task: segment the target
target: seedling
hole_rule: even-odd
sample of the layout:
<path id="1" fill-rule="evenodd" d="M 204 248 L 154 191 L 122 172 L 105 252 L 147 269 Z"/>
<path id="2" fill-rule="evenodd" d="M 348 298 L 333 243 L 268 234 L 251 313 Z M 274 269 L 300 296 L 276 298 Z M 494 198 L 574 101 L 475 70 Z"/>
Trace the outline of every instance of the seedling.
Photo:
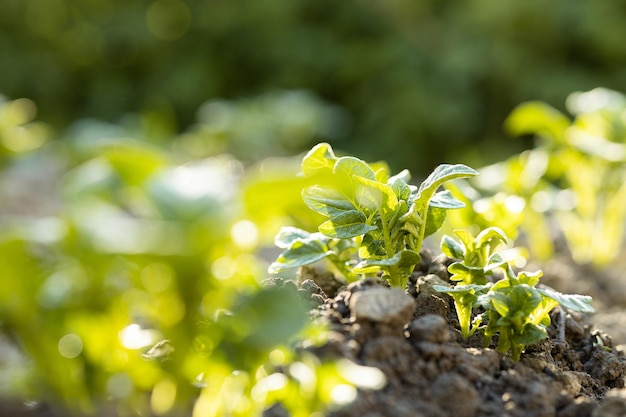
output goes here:
<path id="1" fill-rule="evenodd" d="M 383 165 L 370 165 L 359 159 L 350 156 L 336 157 L 330 145 L 326 143 L 316 145 L 304 158 L 301 167 L 303 175 L 312 179 L 315 184 L 304 189 L 302 195 L 306 205 L 328 219 L 319 226 L 319 234 L 306 234 L 283 229 L 278 236 L 291 236 L 277 241 L 286 249 L 270 267 L 270 272 L 277 272 L 285 268 L 306 265 L 327 257 L 341 270 L 351 267 L 346 279 L 352 279 L 361 274 L 366 275 L 379 273 L 394 286 L 405 287 L 409 276 L 420 259 L 419 253 L 424 238 L 440 228 L 446 216 L 446 210 L 465 206 L 447 191 L 438 191 L 439 187 L 448 180 L 476 175 L 476 171 L 464 165 L 439 165 L 419 187 L 410 186 L 410 174 L 408 169 L 390 177 L 388 169 Z M 344 255 L 347 249 L 353 246 L 357 248 L 358 259 L 354 261 L 347 260 Z M 329 248 L 330 242 L 335 245 L 336 251 Z M 340 243 L 347 239 L 352 243 Z"/>
<path id="2" fill-rule="evenodd" d="M 284 249 L 280 256 L 270 266 L 268 271 L 273 274 L 285 269 L 302 266 L 314 263 L 323 259 L 328 259 L 348 281 L 355 281 L 359 276 L 351 270 L 355 265 L 353 257 L 357 250 L 354 240 L 350 239 L 332 239 L 319 232 L 313 233 L 294 227 L 283 227 L 275 237 L 274 242 L 277 247 Z"/>
<path id="3" fill-rule="evenodd" d="M 447 235 L 443 235 L 441 246 L 442 252 L 452 258 L 456 258 L 463 259 L 463 262 L 456 262 L 450 265 L 449 270 L 452 274 L 451 281 L 459 281 L 465 284 L 476 284 L 483 285 L 487 283 L 487 276 L 493 275 L 493 270 L 505 263 L 500 253 L 494 250 L 501 244 L 507 244 L 508 238 L 502 230 L 496 227 L 491 227 L 483 230 L 475 238 L 467 230 L 455 230 L 454 233 L 460 239 L 460 243 Z"/>
<path id="4" fill-rule="evenodd" d="M 455 231 L 456 235 L 461 239 L 460 243 L 448 236 L 442 238 L 442 250 L 449 256 L 460 258 L 459 262 L 452 263 L 448 269 L 452 275 L 451 280 L 460 282 L 454 287 L 435 285 L 434 290 L 450 294 L 453 298 L 463 337 L 467 338 L 479 330 L 483 332 L 485 345 L 489 344 L 494 335 L 499 334 L 497 350 L 502 353 L 511 352 L 511 356 L 515 361 L 519 360 L 524 347 L 535 343 L 548 336 L 546 329 L 550 322 L 549 312 L 559 305 L 574 311 L 586 313 L 594 312 L 591 297 L 580 295 L 566 295 L 547 288 L 535 288 L 542 275 L 541 271 L 531 273 L 522 271 L 516 275 L 510 263 L 494 249 L 498 244 L 507 242 L 508 238 L 499 228 L 488 228 L 474 238 L 467 232 Z M 496 282 L 487 282 L 486 276 L 493 275 L 494 269 L 503 269 L 504 278 Z M 484 311 L 472 320 L 472 311 L 480 307 Z"/>

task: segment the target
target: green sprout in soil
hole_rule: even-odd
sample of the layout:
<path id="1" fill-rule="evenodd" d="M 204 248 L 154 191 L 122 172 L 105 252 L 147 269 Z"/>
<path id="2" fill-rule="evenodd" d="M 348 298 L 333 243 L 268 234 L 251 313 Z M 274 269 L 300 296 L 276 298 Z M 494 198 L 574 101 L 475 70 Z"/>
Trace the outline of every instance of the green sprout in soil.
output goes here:
<path id="1" fill-rule="evenodd" d="M 418 188 L 409 184 L 410 174 L 406 169 L 391 177 L 388 168 L 382 164 L 372 165 L 352 156 L 336 157 L 330 145 L 322 142 L 308 152 L 302 162 L 301 168 L 303 175 L 310 178 L 314 184 L 304 189 L 302 195 L 306 205 L 328 219 L 318 227 L 319 233 L 311 233 L 295 228 L 283 228 L 277 236 L 276 244 L 285 250 L 269 268 L 271 274 L 288 268 L 299 267 L 327 258 L 350 282 L 361 276 L 380 274 L 393 286 L 405 287 L 409 276 L 420 259 L 419 254 L 424 238 L 438 230 L 445 219 L 447 209 L 462 208 L 464 204 L 452 196 L 449 191 L 437 191 L 441 185 L 452 179 L 475 176 L 477 172 L 464 165 L 439 165 Z M 359 259 L 353 258 L 355 251 Z"/>
<path id="2" fill-rule="evenodd" d="M 487 347 L 494 335 L 499 334 L 497 350 L 502 353 L 511 352 L 512 359 L 517 361 L 525 347 L 546 338 L 548 334 L 546 329 L 550 322 L 549 313 L 559 305 L 576 312 L 590 313 L 594 311 L 591 297 L 582 295 L 570 295 L 562 294 L 547 287 L 536 288 L 543 271 L 532 273 L 522 271 L 516 275 L 510 261 L 506 261 L 502 255 L 495 251 L 498 245 L 507 243 L 508 239 L 502 230 L 493 227 L 484 230 L 475 237 L 464 231 L 454 231 L 460 242 L 446 235 L 442 240 L 442 250 L 446 255 L 460 260 L 450 265 L 448 269 L 452 275 L 450 280 L 459 282 L 453 287 L 438 285 L 432 287 L 439 292 L 447 293 L 453 297 L 463 337 L 468 338 L 478 330 L 482 332 Z M 487 282 L 487 276 L 493 276 L 496 269 L 502 270 L 505 276 L 496 282 Z M 472 320 L 472 313 L 478 310 L 483 311 Z"/>

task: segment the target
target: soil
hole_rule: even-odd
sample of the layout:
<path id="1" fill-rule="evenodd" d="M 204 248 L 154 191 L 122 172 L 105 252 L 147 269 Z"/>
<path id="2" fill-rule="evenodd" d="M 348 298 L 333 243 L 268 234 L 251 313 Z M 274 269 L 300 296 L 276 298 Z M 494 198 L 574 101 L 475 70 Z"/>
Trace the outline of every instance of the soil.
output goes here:
<path id="1" fill-rule="evenodd" d="M 460 335 L 458 322 L 451 297 L 432 290 L 432 285 L 448 281 L 447 266 L 452 260 L 423 250 L 422 260 L 409 280 L 406 292 L 392 288 L 383 280 L 371 279 L 344 285 L 328 272 L 318 272 L 311 268 L 303 268 L 299 274 L 299 285 L 304 298 L 312 304 L 311 314 L 330 325 L 330 333 L 327 344 L 310 350 L 320 357 L 347 358 L 359 364 L 380 368 L 388 379 L 385 387 L 379 390 L 359 389 L 357 399 L 348 406 L 330 412 L 329 417 L 377 417 L 381 416 L 408 417 L 609 417 L 626 416 L 626 359 L 612 338 L 592 324 L 593 317 L 585 317 L 557 308 L 551 314 L 552 324 L 548 327 L 549 338 L 526 348 L 519 363 L 496 351 L 494 341 L 485 349 L 481 336 L 476 335 L 465 341 Z M 558 284 L 564 274 L 552 274 L 552 264 L 545 281 Z M 274 407 L 265 413 L 265 417 L 281 416 L 280 407 Z"/>

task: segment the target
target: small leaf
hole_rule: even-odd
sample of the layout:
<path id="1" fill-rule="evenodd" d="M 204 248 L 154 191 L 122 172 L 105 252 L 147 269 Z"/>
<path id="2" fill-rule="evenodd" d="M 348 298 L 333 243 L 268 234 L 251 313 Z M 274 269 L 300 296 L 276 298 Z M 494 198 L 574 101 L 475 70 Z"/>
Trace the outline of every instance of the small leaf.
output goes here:
<path id="1" fill-rule="evenodd" d="M 354 268 L 354 272 L 361 273 L 365 273 L 364 270 L 368 270 L 372 267 L 379 267 L 384 268 L 393 266 L 400 267 L 406 267 L 413 266 L 420 262 L 420 255 L 411 250 L 402 250 L 394 255 L 392 258 L 376 259 L 368 259 L 361 262 Z"/>
<path id="2" fill-rule="evenodd" d="M 440 164 L 420 186 L 418 190 L 418 199 L 422 198 L 422 196 L 427 196 L 428 200 L 433 195 L 437 188 L 447 181 L 457 178 L 469 177 L 477 175 L 479 173 L 468 166 L 461 164 L 452 165 L 446 164 Z"/>
<path id="3" fill-rule="evenodd" d="M 485 245 L 490 245 L 493 249 L 500 244 L 508 244 L 508 238 L 502 229 L 495 227 L 488 227 L 480 232 L 475 239 L 475 243 L 476 247 L 482 247 Z"/>
<path id="4" fill-rule="evenodd" d="M 483 293 L 491 288 L 493 284 L 489 283 L 484 285 L 470 284 L 465 285 L 465 284 L 458 285 L 451 287 L 440 285 L 433 285 L 432 287 L 435 291 L 451 294 L 455 293 L 466 294 L 464 293 L 478 294 Z"/>
<path id="5" fill-rule="evenodd" d="M 376 239 L 370 234 L 366 234 L 363 238 L 358 250 L 358 254 L 360 258 L 365 259 L 376 257 L 385 256 L 384 241 L 381 239 Z"/>
<path id="6" fill-rule="evenodd" d="M 333 254 L 324 244 L 316 240 L 295 240 L 290 248 L 282 252 L 279 256 L 276 261 L 272 263 L 268 269 L 268 272 L 272 274 L 287 269 L 311 264 Z"/>
<path id="7" fill-rule="evenodd" d="M 410 181 L 411 177 L 409 170 L 405 169 L 403 170 L 397 174 L 389 178 L 389 184 L 393 183 L 399 180 L 408 185 Z"/>
<path id="8" fill-rule="evenodd" d="M 500 292 L 493 292 L 493 287 L 491 292 L 485 295 L 488 300 L 491 307 L 502 317 L 507 317 L 511 310 L 509 297 L 505 294 Z"/>
<path id="9" fill-rule="evenodd" d="M 456 229 L 452 232 L 460 239 L 462 244 L 465 248 L 465 253 L 468 255 L 474 251 L 474 239 L 472 235 L 469 231 L 462 229 Z"/>
<path id="10" fill-rule="evenodd" d="M 525 284 L 522 284 L 511 287 L 510 295 L 512 310 L 516 312 L 523 312 L 527 316 L 542 302 L 542 295 L 535 289 Z"/>
<path id="11" fill-rule="evenodd" d="M 465 203 L 455 198 L 449 190 L 445 190 L 440 192 L 435 193 L 429 202 L 429 207 L 435 207 L 445 209 L 456 209 L 465 207 Z"/>
<path id="12" fill-rule="evenodd" d="M 319 143 L 308 152 L 303 159 L 301 166 L 301 170 L 305 176 L 313 176 L 319 174 L 328 174 L 332 173 L 333 168 L 337 159 L 331 147 L 328 143 Z"/>
<path id="13" fill-rule="evenodd" d="M 424 234 L 424 238 L 431 235 L 441 228 L 446 218 L 446 209 L 429 206 L 428 208 L 428 212 Z"/>
<path id="14" fill-rule="evenodd" d="M 343 195 L 338 191 L 328 187 L 316 186 L 306 187 L 302 192 L 302 196 L 303 200 L 308 207 L 321 214 L 327 217 L 333 217 L 348 211 L 355 210 L 354 205 Z"/>
<path id="15" fill-rule="evenodd" d="M 500 253 L 495 253 L 491 255 L 487 261 L 487 264 L 484 269 L 485 272 L 489 272 L 501 267 L 506 264 L 507 264 L 507 260 L 503 259 Z"/>
<path id="16" fill-rule="evenodd" d="M 379 211 L 380 215 L 388 221 L 396 212 L 398 205 L 398 200 L 393 190 L 387 185 L 361 177 L 355 177 L 356 182 L 354 192 L 355 201 L 361 210 L 365 212 Z"/>
<path id="17" fill-rule="evenodd" d="M 543 276 L 543 272 L 540 270 L 533 273 L 525 271 L 521 271 L 517 276 L 517 279 L 520 284 L 525 284 L 532 287 L 536 286 L 539 282 L 540 278 Z"/>
<path id="18" fill-rule="evenodd" d="M 513 342 L 519 345 L 528 346 L 548 337 L 548 334 L 545 328 L 542 326 L 531 323 L 529 323 L 524 326 L 522 333 L 516 333 L 513 337 Z"/>
<path id="19" fill-rule="evenodd" d="M 391 188 L 395 194 L 398 200 L 403 200 L 408 202 L 411 195 L 411 187 L 399 177 L 393 177 L 389 179 L 388 184 Z"/>
<path id="20" fill-rule="evenodd" d="M 274 239 L 274 244 L 278 247 L 284 249 L 289 248 L 293 242 L 297 239 L 306 239 L 310 238 L 310 233 L 304 230 L 294 227 L 289 226 L 287 227 L 282 227 L 277 234 Z"/>
<path id="21" fill-rule="evenodd" d="M 350 238 L 363 235 L 377 228 L 366 224 L 366 217 L 361 212 L 354 210 L 350 210 L 333 217 L 319 226 L 319 231 L 326 236 L 333 238 Z"/>
<path id="22" fill-rule="evenodd" d="M 465 250 L 464 246 L 448 235 L 443 235 L 441 242 L 441 249 L 444 254 L 449 257 L 455 259 L 463 259 L 465 254 Z"/>
<path id="23" fill-rule="evenodd" d="M 583 295 L 572 294 L 563 294 L 548 288 L 539 288 L 536 290 L 545 296 L 555 300 L 564 307 L 576 312 L 587 313 L 592 313 L 595 311 L 592 305 L 592 297 Z"/>
<path id="24" fill-rule="evenodd" d="M 338 159 L 335 164 L 333 169 L 333 173 L 349 180 L 352 181 L 353 177 L 360 177 L 368 179 L 372 181 L 376 181 L 376 175 L 366 162 L 354 157 L 346 156 Z"/>

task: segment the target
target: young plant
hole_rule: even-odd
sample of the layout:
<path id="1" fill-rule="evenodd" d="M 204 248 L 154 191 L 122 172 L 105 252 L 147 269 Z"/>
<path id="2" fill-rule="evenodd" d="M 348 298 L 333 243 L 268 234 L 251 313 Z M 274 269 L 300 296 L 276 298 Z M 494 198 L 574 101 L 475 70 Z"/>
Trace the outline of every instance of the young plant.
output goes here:
<path id="1" fill-rule="evenodd" d="M 478 296 L 488 291 L 491 285 L 487 283 L 487 276 L 493 275 L 493 271 L 505 263 L 500 253 L 496 252 L 497 246 L 508 243 L 508 238 L 502 230 L 496 227 L 491 227 L 481 231 L 475 238 L 467 230 L 454 230 L 455 235 L 460 239 L 460 242 L 447 235 L 443 236 L 441 244 L 442 252 L 449 257 L 462 260 L 452 263 L 447 270 L 452 274 L 450 280 L 460 283 L 452 288 L 441 286 L 435 286 L 436 290 L 447 293 L 453 297 L 463 337 L 468 338 L 475 333 L 480 323 L 476 323 L 471 327 L 471 317 L 473 309 L 477 304 Z"/>
<path id="2" fill-rule="evenodd" d="M 484 330 L 485 344 L 488 344 L 494 334 L 500 334 L 497 349 L 500 353 L 505 353 L 510 350 L 512 359 L 518 361 L 524 347 L 536 343 L 548 336 L 546 329 L 550 322 L 549 314 L 555 307 L 560 305 L 570 310 L 585 313 L 590 313 L 594 311 L 591 297 L 580 295 L 566 295 L 547 288 L 535 288 L 542 274 L 541 270 L 534 273 L 521 272 L 516 276 L 507 274 L 507 278 L 497 282 L 490 288 L 488 292 L 478 297 L 478 304 L 486 310 L 487 324 Z"/>
<path id="3" fill-rule="evenodd" d="M 458 281 L 464 284 L 476 284 L 483 285 L 487 283 L 487 276 L 493 275 L 493 270 L 501 265 L 505 262 L 500 254 L 495 250 L 499 245 L 508 243 L 508 238 L 502 230 L 496 227 L 490 227 L 480 232 L 475 238 L 467 230 L 455 230 L 454 233 L 460 239 L 460 243 L 447 235 L 443 236 L 441 244 L 442 252 L 449 257 L 464 260 L 461 262 L 455 262 L 449 266 L 449 270 L 452 274 L 451 281 Z"/>
<path id="4" fill-rule="evenodd" d="M 451 280 L 459 282 L 455 287 L 434 286 L 435 290 L 449 294 L 453 297 L 463 337 L 468 338 L 478 330 L 482 330 L 487 346 L 494 335 L 499 334 L 497 350 L 502 353 L 511 352 L 511 357 L 517 361 L 525 347 L 547 337 L 546 327 L 550 324 L 549 312 L 559 305 L 574 311 L 588 313 L 593 312 L 591 297 L 579 295 L 565 295 L 547 288 L 535 288 L 542 274 L 541 270 L 535 273 L 521 272 L 516 275 L 511 265 L 495 248 L 500 244 L 508 241 L 507 236 L 499 228 L 487 228 L 474 238 L 469 233 L 462 231 L 454 231 L 461 241 L 460 243 L 446 235 L 442 240 L 442 251 L 448 256 L 461 259 L 449 266 L 448 270 L 452 275 Z M 504 271 L 504 278 L 495 283 L 487 281 L 486 277 L 492 274 L 498 268 Z M 475 308 L 482 308 L 484 313 L 477 315 L 472 321 L 472 314 Z"/>
<path id="5" fill-rule="evenodd" d="M 317 262 L 323 259 L 328 259 L 349 282 L 355 281 L 359 276 L 351 270 L 355 265 L 353 257 L 357 250 L 354 240 L 350 239 L 332 239 L 319 232 L 313 233 L 294 227 L 283 227 L 276 236 L 274 240 L 275 245 L 284 250 L 270 266 L 268 272 L 273 274 L 289 268 L 299 267 Z"/>
<path id="6" fill-rule="evenodd" d="M 323 241 L 327 238 L 340 241 L 348 239 L 358 248 L 357 253 L 360 261 L 350 269 L 352 274 L 375 274 L 379 272 L 394 286 L 404 287 L 411 272 L 420 259 L 419 253 L 424 238 L 439 229 L 446 217 L 446 210 L 465 206 L 447 191 L 438 191 L 439 187 L 449 180 L 476 175 L 476 171 L 464 165 L 439 165 L 419 187 L 409 186 L 410 174 L 406 169 L 391 178 L 385 165 L 372 165 L 353 157 L 336 157 L 328 143 L 322 143 L 315 146 L 304 158 L 301 166 L 303 175 L 312 179 L 315 184 L 304 189 L 302 195 L 306 205 L 328 219 L 318 227 L 322 237 L 310 235 L 320 243 L 315 243 L 303 237 L 296 237 L 289 241 L 289 247 L 269 269 L 275 272 L 290 266 L 301 266 L 333 255 L 325 250 Z M 298 249 L 304 245 L 315 246 L 316 256 L 309 256 L 310 252 L 302 253 L 292 249 L 294 245 Z M 353 266 L 337 253 L 344 265 Z M 341 244 L 340 247 L 350 247 L 352 244 Z"/>

